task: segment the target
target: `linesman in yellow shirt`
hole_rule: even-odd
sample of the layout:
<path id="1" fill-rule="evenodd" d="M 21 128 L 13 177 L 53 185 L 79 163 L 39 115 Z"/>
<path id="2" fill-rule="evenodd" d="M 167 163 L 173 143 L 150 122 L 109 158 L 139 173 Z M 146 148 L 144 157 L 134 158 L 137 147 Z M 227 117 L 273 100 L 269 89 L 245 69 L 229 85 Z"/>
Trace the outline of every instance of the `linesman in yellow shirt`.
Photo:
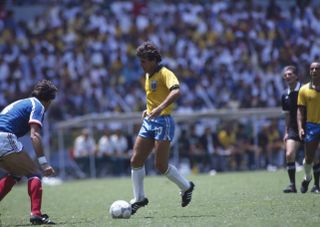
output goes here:
<path id="1" fill-rule="evenodd" d="M 136 55 L 140 58 L 140 63 L 145 75 L 146 109 L 142 114 L 143 122 L 135 142 L 131 159 L 131 174 L 134 198 L 131 202 L 132 214 L 136 213 L 138 209 L 148 204 L 148 200 L 145 195 L 143 182 L 145 174 L 145 169 L 144 164 L 153 149 L 155 153 L 155 166 L 160 173 L 163 174 L 180 188 L 181 202 L 181 206 L 184 207 L 190 203 L 193 190 L 195 185 L 182 176 L 174 166 L 168 163 L 170 148 L 170 142 L 173 140 L 175 124 L 171 114 L 174 102 L 180 95 L 180 87 L 179 82 L 174 73 L 160 63 L 162 59 L 159 51 L 153 43 L 149 42 L 145 42 L 137 48 Z"/>
<path id="2" fill-rule="evenodd" d="M 303 85 L 299 91 L 298 98 L 298 105 L 297 116 L 299 135 L 300 139 L 305 141 L 305 150 L 304 169 L 305 175 L 303 180 L 301 184 L 301 192 L 305 194 L 308 190 L 308 186 L 312 178 L 311 173 L 312 164 L 316 158 L 316 151 L 318 147 L 320 139 L 320 62 L 313 62 L 310 66 L 310 70 L 311 82 Z M 319 193 L 319 176 L 315 181 L 315 185 L 311 192 Z M 320 169 L 319 163 L 313 166 L 313 171 L 319 173 Z"/>

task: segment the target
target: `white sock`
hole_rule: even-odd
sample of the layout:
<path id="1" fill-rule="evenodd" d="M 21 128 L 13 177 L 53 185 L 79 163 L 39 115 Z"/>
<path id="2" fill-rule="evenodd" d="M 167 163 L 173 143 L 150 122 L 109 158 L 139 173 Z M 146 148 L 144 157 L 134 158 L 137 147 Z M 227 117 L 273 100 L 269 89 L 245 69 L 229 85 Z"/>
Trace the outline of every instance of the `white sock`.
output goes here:
<path id="1" fill-rule="evenodd" d="M 187 179 L 182 176 L 174 166 L 169 164 L 168 169 L 165 173 L 168 179 L 175 183 L 181 190 L 183 192 L 190 188 L 190 183 Z"/>
<path id="2" fill-rule="evenodd" d="M 310 180 L 312 178 L 311 174 L 312 164 L 309 164 L 305 163 L 305 160 L 303 160 L 304 172 L 305 174 L 304 179 L 306 180 Z"/>
<path id="3" fill-rule="evenodd" d="M 143 180 L 144 182 L 145 171 L 145 167 L 143 166 L 144 167 L 136 168 L 131 170 L 131 175 L 133 190 L 134 197 L 135 201 L 141 201 L 144 197 L 145 199 Z"/>

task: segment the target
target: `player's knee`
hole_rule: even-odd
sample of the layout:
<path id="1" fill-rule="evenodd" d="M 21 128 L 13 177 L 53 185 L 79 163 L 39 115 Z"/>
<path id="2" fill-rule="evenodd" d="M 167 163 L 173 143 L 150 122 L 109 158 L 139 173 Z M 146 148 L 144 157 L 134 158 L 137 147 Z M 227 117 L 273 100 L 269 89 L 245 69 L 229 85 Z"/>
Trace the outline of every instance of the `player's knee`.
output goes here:
<path id="1" fill-rule="evenodd" d="M 20 181 L 22 177 L 18 176 L 11 175 L 16 182 L 19 182 Z"/>
<path id="2" fill-rule="evenodd" d="M 167 171 L 168 167 L 168 165 L 164 163 L 156 162 L 155 165 L 156 169 L 162 174 L 163 174 Z"/>
<path id="3" fill-rule="evenodd" d="M 133 155 L 130 160 L 130 163 L 131 167 L 136 168 L 143 166 L 144 163 L 140 161 L 137 157 L 138 156 Z"/>
<path id="4" fill-rule="evenodd" d="M 290 161 L 294 161 L 294 158 L 293 155 L 294 157 L 293 153 L 289 152 L 287 152 L 286 155 L 286 160 L 292 162 Z"/>
<path id="5" fill-rule="evenodd" d="M 27 180 L 34 178 L 38 178 L 40 181 L 42 178 L 41 174 L 37 173 L 32 173 L 34 174 L 29 174 L 25 176 L 29 179 Z"/>
<path id="6" fill-rule="evenodd" d="M 304 163 L 308 164 L 312 164 L 314 160 L 314 155 L 310 154 L 311 153 L 306 153 L 304 160 Z"/>

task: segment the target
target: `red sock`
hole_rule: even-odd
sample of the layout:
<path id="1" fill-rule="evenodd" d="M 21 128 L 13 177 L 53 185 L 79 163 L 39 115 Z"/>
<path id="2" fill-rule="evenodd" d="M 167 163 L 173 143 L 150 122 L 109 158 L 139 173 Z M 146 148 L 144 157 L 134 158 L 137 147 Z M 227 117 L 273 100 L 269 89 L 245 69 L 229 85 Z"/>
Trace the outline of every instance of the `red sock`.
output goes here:
<path id="1" fill-rule="evenodd" d="M 0 181 L 0 201 L 6 196 L 9 191 L 10 193 L 10 191 L 15 184 L 16 182 L 14 178 L 10 175 L 6 175 L 8 176 L 2 178 Z"/>
<path id="2" fill-rule="evenodd" d="M 41 214 L 41 210 L 42 192 L 42 186 L 41 181 L 38 177 L 28 178 L 28 193 L 30 197 L 31 203 L 31 214 L 40 216 Z"/>

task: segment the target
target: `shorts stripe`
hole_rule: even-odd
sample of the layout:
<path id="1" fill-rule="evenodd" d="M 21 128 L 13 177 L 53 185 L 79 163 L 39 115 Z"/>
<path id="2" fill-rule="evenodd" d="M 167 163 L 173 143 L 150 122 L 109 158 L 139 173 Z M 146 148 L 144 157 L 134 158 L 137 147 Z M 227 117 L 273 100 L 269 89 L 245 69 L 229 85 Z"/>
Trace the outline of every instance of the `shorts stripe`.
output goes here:
<path id="1" fill-rule="evenodd" d="M 165 133 L 165 137 L 163 137 L 169 140 L 170 140 L 169 134 L 170 130 L 170 124 L 169 119 L 166 115 L 164 118 L 166 123 L 166 129 L 168 129 L 164 131 L 167 131 Z"/>

